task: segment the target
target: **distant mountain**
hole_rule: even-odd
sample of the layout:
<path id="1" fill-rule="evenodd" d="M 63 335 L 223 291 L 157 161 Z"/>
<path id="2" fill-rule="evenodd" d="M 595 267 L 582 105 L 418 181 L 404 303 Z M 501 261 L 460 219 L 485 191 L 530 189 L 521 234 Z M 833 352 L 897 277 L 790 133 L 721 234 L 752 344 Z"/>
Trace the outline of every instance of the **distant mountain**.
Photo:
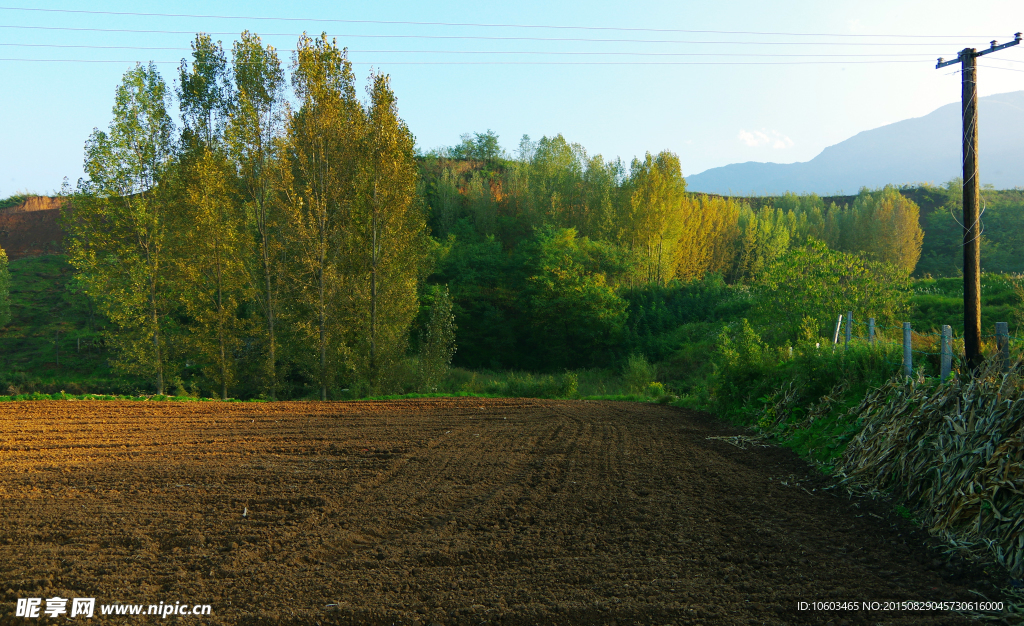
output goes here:
<path id="1" fill-rule="evenodd" d="M 838 144 L 826 148 L 809 162 L 786 164 L 753 162 L 739 163 L 711 169 L 685 178 L 690 191 L 735 195 L 772 195 L 787 192 L 824 194 L 855 193 L 862 187 L 876 188 L 888 184 L 931 183 L 940 184 L 961 175 L 961 106 L 959 102 L 944 106 L 923 117 L 909 119 L 860 133 Z M 979 161 L 981 182 L 1004 190 L 1024 184 L 1024 90 L 979 98 Z"/>

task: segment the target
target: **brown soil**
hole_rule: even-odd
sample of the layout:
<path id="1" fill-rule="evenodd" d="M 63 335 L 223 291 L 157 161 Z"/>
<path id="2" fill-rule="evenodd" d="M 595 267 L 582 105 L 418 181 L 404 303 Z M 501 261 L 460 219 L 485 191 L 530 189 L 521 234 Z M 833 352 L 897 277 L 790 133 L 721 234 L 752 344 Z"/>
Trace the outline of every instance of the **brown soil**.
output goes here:
<path id="1" fill-rule="evenodd" d="M 946 611 L 798 611 L 799 601 L 979 600 L 972 588 L 994 598 L 995 590 L 971 570 L 950 567 L 883 504 L 840 497 L 788 450 L 771 447 L 738 447 L 718 438 L 738 434 L 702 414 L 652 404 L 466 398 L 370 403 L 278 403 L 274 404 L 58 402 L 0 403 L 0 623 L 35 623 L 13 615 L 18 597 L 96 597 L 97 604 L 181 602 L 212 604 L 212 616 L 186 623 L 235 624 L 826 624 L 968 624 L 964 617 Z M 154 617 L 97 617 L 98 623 L 151 623 Z"/>
<path id="2" fill-rule="evenodd" d="M 38 196 L 29 198 L 20 205 L 0 210 L 0 248 L 6 251 L 8 258 L 12 260 L 44 254 L 54 254 L 62 252 L 63 232 L 59 223 L 61 200 L 53 198 Z"/>

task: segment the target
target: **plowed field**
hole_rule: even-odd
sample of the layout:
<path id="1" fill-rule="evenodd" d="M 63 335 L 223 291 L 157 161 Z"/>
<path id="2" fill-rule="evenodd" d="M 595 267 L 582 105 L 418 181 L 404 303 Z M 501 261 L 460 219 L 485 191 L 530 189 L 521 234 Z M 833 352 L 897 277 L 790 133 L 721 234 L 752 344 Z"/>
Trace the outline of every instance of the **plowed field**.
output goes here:
<path id="1" fill-rule="evenodd" d="M 99 616 L 100 604 L 211 604 L 208 616 L 178 618 L 192 624 L 781 624 L 940 624 L 968 622 L 951 612 L 798 610 L 798 601 L 979 601 L 970 590 L 995 591 L 969 571 L 949 567 L 883 506 L 836 495 L 789 451 L 771 447 L 738 447 L 723 438 L 737 434 L 705 415 L 667 407 L 629 403 L 466 399 L 367 403 L 288 403 L 260 404 L 109 402 L 0 403 L 0 622 L 25 624 L 57 620 L 14 617 L 19 598 L 96 597 L 96 616 L 68 622 L 152 624 L 156 616 Z"/>

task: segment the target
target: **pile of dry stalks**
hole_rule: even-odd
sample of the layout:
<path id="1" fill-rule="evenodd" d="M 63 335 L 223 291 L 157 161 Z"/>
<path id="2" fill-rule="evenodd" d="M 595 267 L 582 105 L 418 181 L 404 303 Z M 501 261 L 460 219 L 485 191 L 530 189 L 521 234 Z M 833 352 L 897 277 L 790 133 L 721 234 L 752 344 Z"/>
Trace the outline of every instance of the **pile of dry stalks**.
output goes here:
<path id="1" fill-rule="evenodd" d="M 1017 579 L 1024 574 L 1024 399 L 1024 383 L 1019 364 L 1003 375 L 998 361 L 989 360 L 977 375 L 964 375 L 941 384 L 934 380 L 897 378 L 867 394 L 861 404 L 850 411 L 850 416 L 863 420 L 863 430 L 852 439 L 835 470 L 847 487 L 865 491 L 888 492 L 914 505 L 923 524 L 955 545 L 987 545 L 996 559 Z"/>

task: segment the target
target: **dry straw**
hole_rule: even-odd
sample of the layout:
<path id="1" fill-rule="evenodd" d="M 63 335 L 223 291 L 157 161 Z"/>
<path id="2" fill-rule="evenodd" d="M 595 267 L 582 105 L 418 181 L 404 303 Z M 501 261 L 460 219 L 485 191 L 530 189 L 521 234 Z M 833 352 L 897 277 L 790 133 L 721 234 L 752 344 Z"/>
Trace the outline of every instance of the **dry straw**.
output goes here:
<path id="1" fill-rule="evenodd" d="M 848 417 L 862 420 L 863 429 L 851 440 L 836 470 L 844 485 L 861 491 L 888 492 L 917 506 L 923 524 L 955 545 L 985 544 L 1006 570 L 1019 579 L 1024 573 L 1024 384 L 1016 366 L 1005 375 L 998 360 L 990 358 L 976 376 L 965 374 L 941 384 L 932 379 L 897 377 L 881 387 L 870 391 L 859 405 L 851 410 Z"/>

